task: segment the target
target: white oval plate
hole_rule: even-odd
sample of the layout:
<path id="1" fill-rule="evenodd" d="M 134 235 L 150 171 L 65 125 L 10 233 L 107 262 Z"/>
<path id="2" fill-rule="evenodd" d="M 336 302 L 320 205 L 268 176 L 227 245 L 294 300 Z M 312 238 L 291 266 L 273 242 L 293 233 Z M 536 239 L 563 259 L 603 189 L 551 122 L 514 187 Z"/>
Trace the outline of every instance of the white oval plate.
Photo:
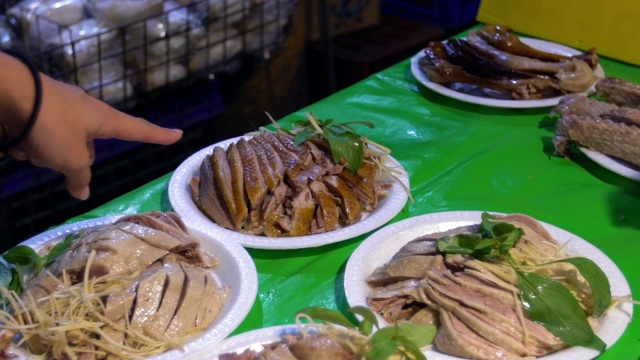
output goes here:
<path id="1" fill-rule="evenodd" d="M 261 351 L 264 345 L 276 342 L 281 341 L 285 335 L 289 334 L 294 335 L 301 335 L 300 331 L 297 325 L 279 325 L 255 330 L 243 333 L 226 339 L 221 342 L 211 354 L 210 352 L 208 359 L 217 360 L 221 355 L 229 353 L 240 353 L 247 349 L 251 349 L 255 351 Z"/>
<path id="2" fill-rule="evenodd" d="M 472 95 L 457 91 L 445 86 L 432 81 L 428 77 L 422 70 L 419 65 L 419 61 L 425 54 L 421 51 L 411 59 L 411 69 L 414 76 L 418 81 L 426 87 L 438 93 L 461 101 L 493 107 L 508 108 L 529 108 L 550 107 L 556 105 L 562 96 L 555 97 L 536 100 L 519 100 L 497 99 Z M 520 37 L 523 43 L 540 50 L 561 55 L 570 56 L 579 54 L 582 52 L 573 48 L 556 43 L 538 39 Z M 604 78 L 605 74 L 603 69 L 599 63 L 594 73 L 599 78 Z M 593 92 L 595 88 L 595 82 L 594 84 L 585 94 Z"/>
<path id="3" fill-rule="evenodd" d="M 232 143 L 236 142 L 243 137 L 236 137 L 207 147 L 197 152 L 185 160 L 176 170 L 170 179 L 168 191 L 170 201 L 173 208 L 191 228 L 197 229 L 213 237 L 235 240 L 245 247 L 263 249 L 293 249 L 315 247 L 349 239 L 375 229 L 389 221 L 402 210 L 408 198 L 407 193 L 401 184 L 394 182 L 387 195 L 380 199 L 378 206 L 373 212 L 369 213 L 364 212 L 361 220 L 354 224 L 329 232 L 304 236 L 271 238 L 266 236 L 251 235 L 227 229 L 216 224 L 202 213 L 193 202 L 189 183 L 193 176 L 199 175 L 199 168 L 204 158 L 212 153 L 215 146 L 226 148 Z M 401 164 L 389 156 L 387 163 L 405 174 L 399 178 L 409 189 L 409 178 Z"/>
<path id="4" fill-rule="evenodd" d="M 366 239 L 353 253 L 347 263 L 344 278 L 345 294 L 350 306 L 367 306 L 367 296 L 370 291 L 365 279 L 378 267 L 386 263 L 405 244 L 421 235 L 440 232 L 462 226 L 480 223 L 482 211 L 451 211 L 418 216 L 406 219 L 383 228 Z M 540 222 L 551 235 L 561 244 L 569 242 L 565 249 L 567 253 L 586 257 L 597 263 L 607 276 L 610 282 L 612 295 L 617 296 L 630 295 L 630 288 L 624 276 L 617 266 L 604 253 L 588 242 L 573 234 L 547 223 Z M 632 304 L 628 302 L 610 310 L 608 314 L 601 319 L 596 334 L 610 347 L 622 335 L 631 319 L 633 308 Z M 599 354 L 596 350 L 580 347 L 571 347 L 540 358 L 551 360 L 571 360 L 592 359 Z M 429 349 L 424 352 L 429 360 L 445 359 L 450 360 L 458 358 Z M 386 321 L 378 316 L 380 324 L 387 325 Z"/>
<path id="5" fill-rule="evenodd" d="M 586 156 L 598 164 L 607 169 L 615 173 L 625 177 L 633 180 L 640 181 L 640 171 L 632 167 L 628 164 L 622 160 L 582 147 L 578 147 Z"/>
<path id="6" fill-rule="evenodd" d="M 199 240 L 203 249 L 217 257 L 219 264 L 213 271 L 219 283 L 230 287 L 230 291 L 226 302 L 221 313 L 212 326 L 195 339 L 185 344 L 182 348 L 174 349 L 150 358 L 154 360 L 195 359 L 201 359 L 203 353 L 208 353 L 222 340 L 235 330 L 248 314 L 256 298 L 258 287 L 258 280 L 256 267 L 251 257 L 243 247 L 236 243 L 213 237 L 199 231 L 190 228 L 190 233 Z M 67 235 L 98 226 L 112 223 L 122 216 L 111 216 L 87 220 L 62 226 L 45 232 L 21 243 L 37 250 L 50 241 L 60 239 Z M 21 351 L 18 359 L 30 359 L 32 358 Z"/>

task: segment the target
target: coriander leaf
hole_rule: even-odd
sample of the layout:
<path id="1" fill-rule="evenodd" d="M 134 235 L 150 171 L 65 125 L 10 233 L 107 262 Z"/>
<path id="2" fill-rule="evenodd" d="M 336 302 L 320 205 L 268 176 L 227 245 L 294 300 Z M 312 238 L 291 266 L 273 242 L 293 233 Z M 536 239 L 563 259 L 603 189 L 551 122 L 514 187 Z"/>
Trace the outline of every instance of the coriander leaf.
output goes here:
<path id="1" fill-rule="evenodd" d="M 363 318 L 358 326 L 359 330 L 365 335 L 370 335 L 374 326 L 379 329 L 379 325 L 374 313 L 368 308 L 363 306 L 350 307 L 352 308 L 346 309 L 350 312 L 354 314 L 359 315 Z"/>
<path id="2" fill-rule="evenodd" d="M 386 360 L 398 349 L 398 343 L 393 339 L 396 334 L 396 328 L 389 326 L 379 330 L 372 335 L 369 341 L 370 348 L 365 350 L 364 354 L 367 359 L 372 360 Z"/>
<path id="3" fill-rule="evenodd" d="M 567 288 L 560 283 L 540 274 L 515 271 L 519 280 L 523 306 L 532 320 L 542 325 L 549 331 L 560 338 L 564 342 L 571 346 L 582 346 L 595 349 L 601 352 L 605 350 L 606 344 L 594 333 L 589 324 L 586 316 L 575 297 L 571 294 Z"/>
<path id="4" fill-rule="evenodd" d="M 28 246 L 24 245 L 18 245 L 8 250 L 5 254 L 1 255 L 8 263 L 17 265 L 26 266 L 37 264 L 40 259 L 40 257 L 35 250 Z"/>
<path id="5" fill-rule="evenodd" d="M 12 267 L 11 272 L 11 281 L 8 286 L 7 289 L 11 291 L 15 291 L 17 294 L 21 294 L 23 289 L 22 282 L 22 273 L 16 270 L 18 269 Z"/>
<path id="6" fill-rule="evenodd" d="M 575 266 L 590 286 L 594 303 L 593 309 L 591 311 L 592 315 L 598 317 L 602 315 L 607 310 L 611 304 L 611 290 L 609 281 L 606 275 L 592 260 L 581 257 L 577 257 L 573 258 L 568 258 L 551 262 L 546 264 L 551 264 L 561 262 L 566 262 Z"/>
<path id="7" fill-rule="evenodd" d="M 311 317 L 312 319 L 330 323 L 343 326 L 349 328 L 354 328 L 357 326 L 340 312 L 335 310 L 328 309 L 323 307 L 308 307 L 303 309 L 296 312 L 296 314 L 305 314 Z"/>
<path id="8" fill-rule="evenodd" d="M 324 135 L 329 143 L 335 163 L 340 163 L 343 156 L 347 161 L 346 168 L 355 174 L 361 166 L 364 154 L 364 143 L 361 137 L 338 127 L 326 127 L 324 130 Z"/>

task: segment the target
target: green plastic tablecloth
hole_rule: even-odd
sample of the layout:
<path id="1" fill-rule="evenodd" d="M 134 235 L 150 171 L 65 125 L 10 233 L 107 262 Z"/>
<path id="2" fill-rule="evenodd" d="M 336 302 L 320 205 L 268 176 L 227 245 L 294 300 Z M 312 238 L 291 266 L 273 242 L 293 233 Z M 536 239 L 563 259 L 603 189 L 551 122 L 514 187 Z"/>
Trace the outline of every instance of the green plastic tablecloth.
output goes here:
<path id="1" fill-rule="evenodd" d="M 509 213 L 516 212 L 525 213 L 573 233 L 592 243 L 612 259 L 626 276 L 635 298 L 640 300 L 640 183 L 623 177 L 601 167 L 576 150 L 571 160 L 555 156 L 551 140 L 554 134 L 554 121 L 548 117 L 549 109 L 502 109 L 464 103 L 438 94 L 418 84 L 411 74 L 410 63 L 407 59 L 319 102 L 288 116 L 280 121 L 285 127 L 293 120 L 302 119 L 310 110 L 319 118 L 333 118 L 337 121 L 366 120 L 375 123 L 375 129 L 361 129 L 371 139 L 390 148 L 393 155 L 409 172 L 413 199 L 390 223 L 414 216 L 435 212 L 459 210 L 483 210 Z M 294 323 L 295 311 L 308 306 L 323 306 L 336 309 L 348 308 L 343 288 L 344 269 L 350 255 L 373 231 L 352 239 L 316 248 L 293 250 L 264 250 L 248 249 L 256 264 L 259 278 L 259 291 L 253 308 L 234 334 L 269 326 Z M 167 175 L 70 221 L 120 214 L 128 214 L 152 210 L 171 211 L 166 190 L 171 174 Z M 600 359 L 638 359 L 640 355 L 640 319 L 636 308 L 632 321 L 619 341 L 602 355 Z M 601 63 L 607 75 L 640 82 L 640 68 L 603 58 Z"/>

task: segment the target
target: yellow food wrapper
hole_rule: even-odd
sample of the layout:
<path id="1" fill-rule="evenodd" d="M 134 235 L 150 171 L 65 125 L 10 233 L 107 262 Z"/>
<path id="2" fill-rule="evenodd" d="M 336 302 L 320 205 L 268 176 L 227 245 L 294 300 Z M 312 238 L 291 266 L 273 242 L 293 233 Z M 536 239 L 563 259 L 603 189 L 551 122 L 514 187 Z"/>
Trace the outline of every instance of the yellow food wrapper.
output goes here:
<path id="1" fill-rule="evenodd" d="M 479 22 L 500 25 L 508 25 L 517 32 L 527 35 L 564 44 L 582 50 L 586 50 L 595 47 L 600 55 L 630 63 L 636 65 L 640 65 L 640 6 L 637 1 L 547 0 L 523 0 L 519 1 L 499 0 L 482 0 L 476 18 Z"/>

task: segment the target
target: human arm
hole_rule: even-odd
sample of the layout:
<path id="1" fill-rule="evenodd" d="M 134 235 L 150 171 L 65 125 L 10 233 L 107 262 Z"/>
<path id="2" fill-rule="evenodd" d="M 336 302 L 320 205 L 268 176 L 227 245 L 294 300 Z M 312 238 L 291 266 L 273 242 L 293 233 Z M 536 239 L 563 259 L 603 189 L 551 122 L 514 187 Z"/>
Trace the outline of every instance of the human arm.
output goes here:
<path id="1" fill-rule="evenodd" d="M 65 184 L 70 194 L 79 199 L 88 199 L 91 176 L 90 167 L 95 159 L 94 140 L 114 138 L 124 140 L 167 145 L 178 141 L 182 135 L 182 131 L 177 129 L 166 129 L 153 124 L 143 119 L 130 116 L 86 94 L 82 89 L 53 79 L 40 73 L 42 85 L 42 100 L 40 112 L 32 129 L 24 140 L 7 152 L 17 160 L 28 160 L 36 166 L 49 168 L 65 175 Z M 34 106 L 35 100 L 35 87 L 34 80 L 29 70 L 22 62 L 7 54 L 0 52 L 0 124 L 7 126 L 10 137 L 15 138 L 23 130 Z"/>

